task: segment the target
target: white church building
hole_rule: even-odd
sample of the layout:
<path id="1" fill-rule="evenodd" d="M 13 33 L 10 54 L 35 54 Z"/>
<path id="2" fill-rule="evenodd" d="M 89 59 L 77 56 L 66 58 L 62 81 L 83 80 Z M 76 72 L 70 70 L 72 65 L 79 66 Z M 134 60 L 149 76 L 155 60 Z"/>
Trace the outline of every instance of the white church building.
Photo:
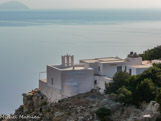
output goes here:
<path id="1" fill-rule="evenodd" d="M 47 79 L 45 79 L 39 80 L 39 87 L 40 91 L 48 97 L 49 101 L 57 101 L 60 99 L 70 97 L 81 93 L 85 93 L 93 89 L 94 87 L 94 82 L 93 84 L 94 76 L 94 72 L 92 68 L 86 68 L 82 65 L 78 64 L 79 65 L 74 65 L 74 56 L 68 55 L 64 56 L 62 56 L 62 64 L 60 65 L 47 65 Z"/>
<path id="2" fill-rule="evenodd" d="M 69 55 L 63 56 L 62 57 L 62 64 L 60 65 L 47 65 L 47 69 L 46 73 L 47 77 L 46 79 L 40 79 L 39 82 L 39 87 L 40 91 L 48 97 L 49 101 L 57 101 L 61 99 L 73 96 L 78 94 L 87 92 L 93 89 L 94 88 L 99 88 L 101 93 L 102 92 L 103 92 L 105 88 L 105 83 L 109 83 L 112 79 L 115 73 L 122 71 L 126 71 L 132 75 L 137 75 L 141 73 L 152 66 L 153 63 L 160 63 L 161 61 L 160 60 L 148 61 L 142 61 L 142 58 L 137 55 L 136 53 L 130 52 L 126 59 L 121 59 L 117 57 L 98 58 L 92 59 L 86 59 L 80 60 L 80 64 L 75 65 L 74 62 L 74 56 Z"/>

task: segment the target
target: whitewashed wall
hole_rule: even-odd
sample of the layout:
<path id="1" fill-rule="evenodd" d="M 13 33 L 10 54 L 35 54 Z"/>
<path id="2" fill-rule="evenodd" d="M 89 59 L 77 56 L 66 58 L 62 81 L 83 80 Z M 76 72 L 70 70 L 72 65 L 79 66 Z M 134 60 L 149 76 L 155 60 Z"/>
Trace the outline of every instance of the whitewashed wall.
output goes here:
<path id="1" fill-rule="evenodd" d="M 63 95 L 67 96 L 71 96 L 76 95 L 80 93 L 84 93 L 89 91 L 94 88 L 94 76 L 93 69 L 88 70 L 90 69 L 86 70 L 79 70 L 63 71 L 62 74 L 62 82 L 63 86 L 62 84 L 63 88 L 62 90 Z"/>
<path id="2" fill-rule="evenodd" d="M 141 65 L 142 63 L 142 57 L 137 57 L 133 58 L 131 57 L 127 57 L 125 63 L 125 65 Z"/>
<path id="3" fill-rule="evenodd" d="M 49 66 L 47 66 L 47 84 L 48 86 L 52 86 L 60 90 L 61 90 L 62 86 L 61 81 L 61 71 L 53 67 Z M 52 77 L 53 79 L 53 86 L 52 83 Z"/>
<path id="4" fill-rule="evenodd" d="M 136 75 L 140 74 L 149 68 L 137 68 L 136 71 Z"/>
<path id="5" fill-rule="evenodd" d="M 126 72 L 129 73 L 130 73 L 129 69 L 130 70 L 131 69 L 131 75 L 136 75 L 136 68 L 135 68 L 128 66 L 127 67 L 127 68 Z"/>
<path id="6" fill-rule="evenodd" d="M 100 63 L 101 67 L 100 65 L 101 69 L 100 75 L 102 75 L 112 78 L 117 71 L 117 66 L 122 66 L 122 71 L 124 71 L 125 67 L 124 63 Z"/>
<path id="7" fill-rule="evenodd" d="M 105 76 L 95 76 L 95 80 L 97 80 L 97 82 L 96 87 L 99 88 L 100 88 L 100 92 L 103 93 L 105 89 L 105 83 L 108 83 L 112 81 L 112 78 L 108 78 Z"/>

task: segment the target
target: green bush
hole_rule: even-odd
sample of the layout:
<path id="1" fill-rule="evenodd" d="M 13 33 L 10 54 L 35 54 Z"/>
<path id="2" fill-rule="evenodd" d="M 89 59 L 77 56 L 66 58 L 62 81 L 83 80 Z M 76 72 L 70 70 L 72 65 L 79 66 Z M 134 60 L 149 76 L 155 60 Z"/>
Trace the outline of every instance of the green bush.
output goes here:
<path id="1" fill-rule="evenodd" d="M 155 89 L 156 91 L 155 86 L 151 79 L 144 79 L 144 80 L 140 82 L 136 88 L 137 95 L 138 99 L 137 100 L 141 102 L 145 101 L 146 102 L 150 102 L 150 101 L 155 99 L 155 93 L 156 95 L 155 91 Z"/>
<path id="2" fill-rule="evenodd" d="M 157 89 L 157 93 L 155 99 L 160 105 L 161 106 L 161 87 Z M 160 108 L 161 108 L 161 107 L 160 107 Z"/>
<path id="3" fill-rule="evenodd" d="M 97 117 L 102 121 L 113 121 L 108 117 L 111 115 L 111 111 L 109 109 L 105 108 L 101 108 L 97 110 L 96 113 Z"/>
<path id="4" fill-rule="evenodd" d="M 41 106 L 43 106 L 47 105 L 47 102 L 42 102 Z"/>
<path id="5" fill-rule="evenodd" d="M 110 93 L 112 94 L 109 94 L 110 99 L 115 100 L 119 99 L 118 98 L 118 95 L 114 93 Z"/>
<path id="6" fill-rule="evenodd" d="M 156 48 L 146 50 L 143 54 L 140 54 L 140 55 L 143 59 L 144 60 L 148 60 L 161 59 L 161 46 L 159 46 L 155 47 Z"/>
<path id="7" fill-rule="evenodd" d="M 123 86 L 117 90 L 118 98 L 118 100 L 122 102 L 127 103 L 131 100 L 132 92 L 129 90 L 124 86 Z"/>
<path id="8" fill-rule="evenodd" d="M 116 73 L 113 78 L 114 79 L 112 83 L 106 84 L 105 94 L 113 94 L 115 95 L 111 97 L 117 97 L 117 100 L 126 104 L 130 104 L 138 106 L 143 102 L 148 102 L 152 100 L 154 100 L 161 104 L 161 64 L 154 64 L 153 67 L 150 68 L 145 71 L 141 74 L 136 76 L 131 76 L 128 74 L 124 72 Z"/>
<path id="9" fill-rule="evenodd" d="M 153 67 L 150 68 L 145 71 L 141 74 L 140 75 L 132 76 L 125 72 L 116 73 L 113 78 L 113 82 L 110 83 L 105 85 L 106 89 L 105 88 L 105 93 L 107 94 L 114 95 L 111 97 L 116 97 L 118 101 L 120 101 L 126 104 L 132 104 L 138 106 L 143 102 L 148 102 L 152 100 L 153 100 L 157 101 L 161 106 L 161 64 L 153 64 Z M 141 54 L 140 55 L 143 59 L 144 60 L 150 60 L 161 59 L 161 46 L 157 46 L 157 47 L 148 50 Z"/>
<path id="10" fill-rule="evenodd" d="M 161 121 L 161 116 L 157 118 L 156 121 Z"/>
<path id="11" fill-rule="evenodd" d="M 128 83 L 128 79 L 130 78 L 130 74 L 125 72 L 118 72 L 120 73 L 116 73 L 113 78 L 113 82 L 108 84 L 106 84 L 106 88 L 105 92 L 106 94 L 109 93 L 113 93 L 111 92 L 116 93 L 117 89 L 118 89 L 124 85 L 127 85 Z"/>

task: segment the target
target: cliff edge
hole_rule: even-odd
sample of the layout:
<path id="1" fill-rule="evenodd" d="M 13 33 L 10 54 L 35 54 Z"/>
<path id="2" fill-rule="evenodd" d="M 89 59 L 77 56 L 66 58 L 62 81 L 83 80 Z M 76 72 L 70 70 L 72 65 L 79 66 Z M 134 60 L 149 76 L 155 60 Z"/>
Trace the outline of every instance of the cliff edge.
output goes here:
<path id="1" fill-rule="evenodd" d="M 99 116 L 107 113 L 103 112 L 101 113 L 102 109 L 107 109 L 111 112 L 110 115 L 106 116 L 104 121 L 146 121 L 144 120 L 156 121 L 156 119 L 160 114 L 158 111 L 159 106 L 160 105 L 153 101 L 149 103 L 151 104 L 146 104 L 139 109 L 132 106 L 126 106 L 117 102 L 113 101 L 108 97 L 110 96 L 100 94 L 100 93 L 95 90 L 93 90 L 87 93 L 83 94 L 79 94 L 79 95 L 64 99 L 61 100 L 56 103 L 50 103 L 47 101 L 47 97 L 41 93 L 38 89 L 36 89 L 28 93 L 24 94 L 23 95 L 23 105 L 22 105 L 16 110 L 14 115 L 13 116 L 17 117 L 14 119 L 4 120 L 7 121 L 59 121 L 102 121 L 99 117 Z"/>

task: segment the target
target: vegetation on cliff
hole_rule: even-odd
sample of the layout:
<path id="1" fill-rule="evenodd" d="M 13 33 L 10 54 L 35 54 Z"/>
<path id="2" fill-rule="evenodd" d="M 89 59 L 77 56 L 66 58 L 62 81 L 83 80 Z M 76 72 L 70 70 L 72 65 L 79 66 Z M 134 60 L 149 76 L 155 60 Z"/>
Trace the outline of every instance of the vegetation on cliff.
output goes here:
<path id="1" fill-rule="evenodd" d="M 102 107 L 103 108 L 99 108 L 96 112 L 96 114 L 101 121 L 112 121 L 109 117 L 111 114 L 112 113 L 110 109 L 109 109 Z"/>
<path id="2" fill-rule="evenodd" d="M 140 54 L 140 55 L 143 59 L 144 60 L 148 60 L 161 59 L 161 45 L 156 47 L 155 48 L 146 50 L 143 54 Z"/>
<path id="3" fill-rule="evenodd" d="M 161 104 L 161 64 L 154 64 L 153 67 L 152 67 L 145 71 L 141 74 L 136 76 L 132 76 L 129 74 L 125 72 L 116 73 L 113 78 L 113 82 L 106 84 L 106 88 L 105 93 L 110 95 L 115 96 L 115 99 L 126 104 L 130 104 L 137 105 L 137 106 L 144 102 L 148 103 L 152 100 L 154 100 Z"/>

